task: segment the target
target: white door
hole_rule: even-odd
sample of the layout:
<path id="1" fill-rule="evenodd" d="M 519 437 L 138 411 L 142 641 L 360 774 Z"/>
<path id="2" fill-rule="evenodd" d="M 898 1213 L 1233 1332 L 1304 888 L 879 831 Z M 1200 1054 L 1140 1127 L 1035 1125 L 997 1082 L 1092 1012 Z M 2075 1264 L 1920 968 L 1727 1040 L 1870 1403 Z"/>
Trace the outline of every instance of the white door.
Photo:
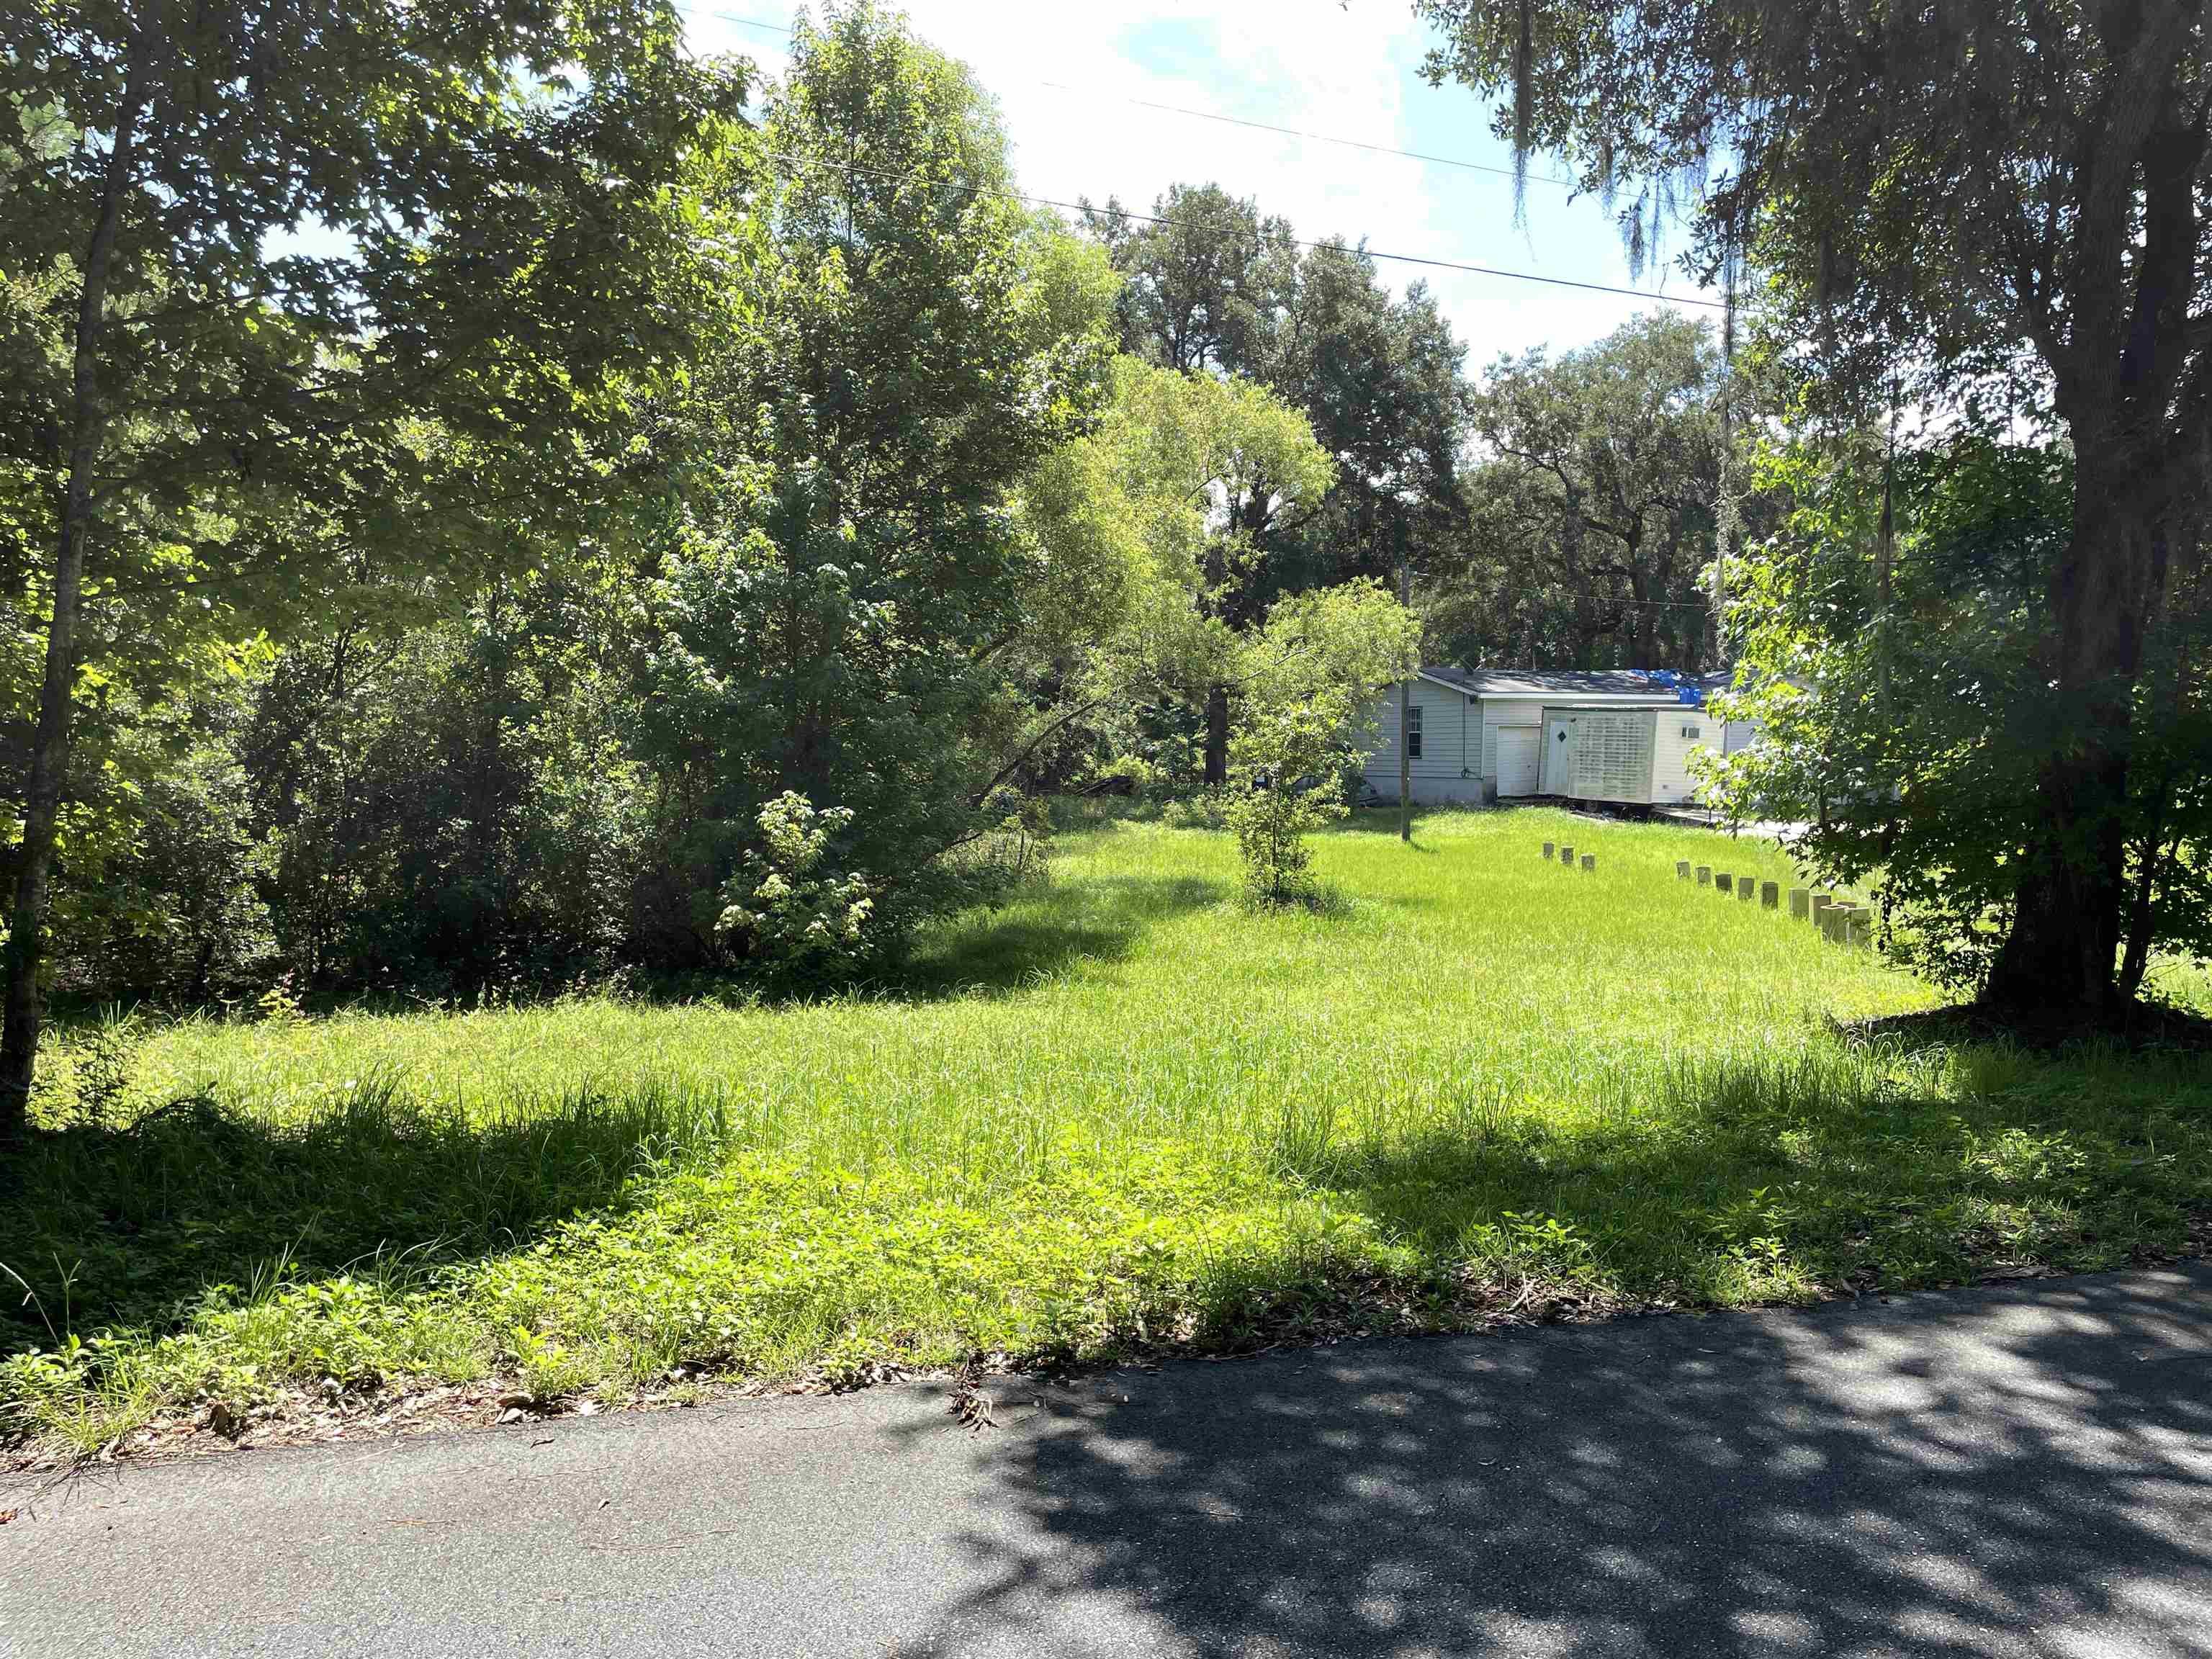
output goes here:
<path id="1" fill-rule="evenodd" d="M 1547 716 L 1543 729 L 1540 785 L 1542 793 L 1568 798 L 1576 793 L 1576 730 L 1571 716 L 1554 714 Z"/>
<path id="2" fill-rule="evenodd" d="M 1536 726 L 1500 726 L 1498 732 L 1498 787 L 1500 797 L 1531 796 L 1538 793 L 1540 742 L 1540 730 Z"/>

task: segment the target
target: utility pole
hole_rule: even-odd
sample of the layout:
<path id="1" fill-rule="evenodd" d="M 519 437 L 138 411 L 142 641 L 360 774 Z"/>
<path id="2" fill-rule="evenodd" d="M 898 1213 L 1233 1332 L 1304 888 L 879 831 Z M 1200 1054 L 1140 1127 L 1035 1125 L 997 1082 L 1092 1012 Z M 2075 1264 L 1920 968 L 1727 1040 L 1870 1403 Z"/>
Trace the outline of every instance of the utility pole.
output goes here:
<path id="1" fill-rule="evenodd" d="M 1725 307 L 1722 337 L 1719 422 L 1720 464 L 1717 484 L 1715 556 L 1711 588 L 1712 668 L 1717 672 L 1728 669 L 1725 615 L 1728 601 L 1725 566 L 1731 550 L 1738 507 L 1734 492 L 1735 475 L 1733 400 L 1733 356 L 1735 337 L 1735 258 L 1732 246 L 1725 263 Z"/>
<path id="2" fill-rule="evenodd" d="M 1400 679 L 1398 741 L 1401 794 L 1400 811 L 1400 830 L 1401 842 L 1410 845 L 1411 826 L 1409 723 L 1411 675 Z M 1398 562 L 1399 597 L 1402 607 L 1409 607 L 1409 577 L 1407 556 L 1401 544 Z"/>

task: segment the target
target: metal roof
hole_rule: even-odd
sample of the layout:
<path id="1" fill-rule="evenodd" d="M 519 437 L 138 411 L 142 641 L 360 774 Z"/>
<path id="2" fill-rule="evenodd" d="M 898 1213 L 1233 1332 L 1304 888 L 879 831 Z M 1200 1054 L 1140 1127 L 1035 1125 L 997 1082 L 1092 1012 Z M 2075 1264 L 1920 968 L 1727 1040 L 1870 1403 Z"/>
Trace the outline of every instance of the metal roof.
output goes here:
<path id="1" fill-rule="evenodd" d="M 1673 704 L 1695 700 L 1716 677 L 1692 678 L 1668 671 L 1553 671 L 1467 670 L 1452 665 L 1424 666 L 1420 677 L 1476 696 L 1510 697 L 1632 698 L 1657 703 Z"/>

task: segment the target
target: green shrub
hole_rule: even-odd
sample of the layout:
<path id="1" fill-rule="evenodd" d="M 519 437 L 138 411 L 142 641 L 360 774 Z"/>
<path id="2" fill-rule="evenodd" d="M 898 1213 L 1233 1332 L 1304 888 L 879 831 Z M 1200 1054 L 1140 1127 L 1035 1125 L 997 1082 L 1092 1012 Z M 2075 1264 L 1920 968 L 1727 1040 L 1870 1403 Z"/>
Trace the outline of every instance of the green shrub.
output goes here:
<path id="1" fill-rule="evenodd" d="M 765 971 L 831 976 L 856 969 L 866 960 L 875 942 L 867 927 L 875 907 L 866 875 L 824 869 L 833 836 L 848 829 L 856 815 L 848 808 L 816 809 L 805 796 L 787 790 L 766 804 L 757 816 L 765 849 L 747 851 L 741 872 L 730 882 L 718 929 L 741 948 L 748 962 Z"/>

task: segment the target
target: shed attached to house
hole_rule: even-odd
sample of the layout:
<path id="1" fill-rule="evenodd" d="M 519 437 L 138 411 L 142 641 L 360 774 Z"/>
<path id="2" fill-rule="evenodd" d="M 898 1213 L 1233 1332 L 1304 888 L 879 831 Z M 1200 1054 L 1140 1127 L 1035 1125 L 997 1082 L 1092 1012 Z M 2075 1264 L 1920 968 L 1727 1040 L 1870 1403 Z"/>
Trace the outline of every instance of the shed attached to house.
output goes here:
<path id="1" fill-rule="evenodd" d="M 1688 757 L 1698 747 L 1731 751 L 1750 738 L 1710 719 L 1703 704 L 1714 683 L 1656 671 L 1527 672 L 1427 667 L 1409 683 L 1408 744 L 1413 799 L 1425 804 L 1545 796 L 1644 805 L 1680 805 L 1697 799 Z M 1377 795 L 1398 798 L 1398 696 L 1394 688 L 1376 712 L 1380 738 L 1363 765 L 1364 778 Z"/>

